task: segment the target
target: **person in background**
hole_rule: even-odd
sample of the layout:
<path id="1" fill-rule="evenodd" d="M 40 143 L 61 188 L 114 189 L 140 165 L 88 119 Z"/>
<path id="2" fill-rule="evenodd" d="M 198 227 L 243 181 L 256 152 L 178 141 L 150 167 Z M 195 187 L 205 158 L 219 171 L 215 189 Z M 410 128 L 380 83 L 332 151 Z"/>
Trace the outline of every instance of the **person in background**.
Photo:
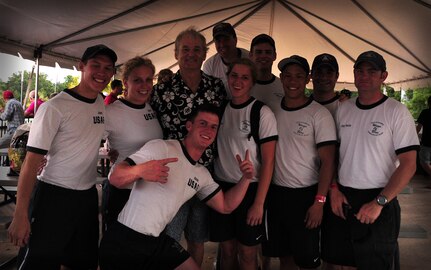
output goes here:
<path id="1" fill-rule="evenodd" d="M 7 127 L 5 132 L 0 139 L 0 148 L 9 148 L 12 137 L 17 128 L 24 123 L 24 112 L 21 103 L 14 98 L 14 93 L 10 90 L 5 90 L 3 93 L 3 98 L 6 104 L 4 109 L 1 110 L 0 119 L 7 122 Z"/>
<path id="2" fill-rule="evenodd" d="M 35 111 L 35 90 L 32 90 L 29 94 L 30 105 L 29 106 L 25 111 L 24 114 L 25 117 L 34 117 Z M 43 100 L 38 97 L 36 103 L 36 110 L 39 109 L 40 105 L 43 104 Z"/>
<path id="3" fill-rule="evenodd" d="M 241 48 L 237 48 L 237 38 L 236 33 L 234 29 L 231 24 L 222 22 L 218 24 L 213 27 L 213 37 L 217 53 L 211 57 L 204 63 L 203 68 L 204 73 L 219 78 L 223 81 L 227 94 L 228 99 L 232 98 L 229 89 L 226 74 L 230 63 L 238 59 L 243 58 L 248 58 L 250 53 L 246 50 Z"/>
<path id="4" fill-rule="evenodd" d="M 166 83 L 170 81 L 172 78 L 174 74 L 170 69 L 163 69 L 158 72 L 157 82 L 158 84 L 162 83 Z"/>
<path id="5" fill-rule="evenodd" d="M 222 214 L 210 210 L 210 241 L 220 242 L 221 254 L 219 263 L 222 269 L 257 269 L 257 253 L 259 245 L 265 238 L 265 220 L 264 216 L 266 195 L 271 181 L 274 164 L 275 148 L 277 137 L 277 129 L 275 117 L 270 108 L 263 105 L 255 116 L 252 111 L 257 102 L 261 102 L 249 95 L 251 90 L 256 81 L 257 72 L 253 62 L 248 59 L 240 59 L 231 63 L 228 72 L 228 81 L 232 96 L 231 102 L 225 107 L 217 138 L 217 148 L 218 156 L 215 162 L 214 176 L 223 191 L 229 191 L 241 178 L 241 171 L 235 165 L 235 154 L 243 152 L 248 149 L 255 171 L 245 197 L 238 208 L 230 214 Z M 252 124 L 256 122 L 260 124 L 254 132 Z M 252 136 L 253 132 L 259 136 Z"/>
<path id="6" fill-rule="evenodd" d="M 421 165 L 430 180 L 431 180 L 431 95 L 427 100 L 428 108 L 422 110 L 417 120 L 417 124 L 416 129 L 418 136 L 422 129 L 421 142 L 421 146 L 419 154 L 420 162 Z M 431 184 L 427 187 L 431 189 Z"/>
<path id="7" fill-rule="evenodd" d="M 254 172 L 253 165 L 249 157 L 249 151 L 246 151 L 244 161 L 237 153 L 236 160 L 242 174 L 241 179 L 235 187 L 226 192 L 221 191 L 219 186 L 215 183 L 207 169 L 197 162 L 208 147 L 216 138 L 219 122 L 219 110 L 214 106 L 204 105 L 194 111 L 186 122 L 187 134 L 183 140 L 154 140 L 147 143 L 140 149 L 115 167 L 112 173 L 111 180 L 114 185 L 125 186 L 134 183 L 130 198 L 120 214 L 118 221 L 103 237 L 100 247 L 100 264 L 101 270 L 127 269 L 168 270 L 173 269 L 196 270 L 201 269 L 197 264 L 175 239 L 166 234 L 165 228 L 175 215 L 183 203 L 195 195 L 210 207 L 222 213 L 230 213 L 240 204 L 246 192 Z M 160 180 L 152 180 L 145 176 L 145 162 L 153 159 L 164 159 L 169 160 L 168 169 Z"/>
<path id="8" fill-rule="evenodd" d="M 331 207 L 334 214 L 343 220 L 330 230 L 337 230 L 331 237 L 327 237 L 324 247 L 328 262 L 360 269 L 371 269 L 388 270 L 393 269 L 398 245 L 398 238 L 400 226 L 400 208 L 397 196 L 409 182 L 416 170 L 416 156 L 419 144 L 412 115 L 404 105 L 397 101 L 384 95 L 381 91 L 381 87 L 388 75 L 384 58 L 375 51 L 368 51 L 359 55 L 354 64 L 354 79 L 355 85 L 358 90 L 358 96 L 341 103 L 336 114 L 336 125 L 339 137 L 339 159 L 338 182 L 331 190 Z"/>
<path id="9" fill-rule="evenodd" d="M 116 152 L 116 161 L 111 169 L 111 172 L 117 164 L 141 148 L 147 142 L 153 139 L 157 139 L 162 138 L 162 131 L 156 115 L 149 102 L 153 86 L 153 79 L 155 72 L 155 68 L 150 59 L 140 57 L 136 57 L 127 61 L 122 67 L 122 78 L 127 94 L 124 98 L 118 100 L 106 107 L 106 129 L 110 150 Z M 126 203 L 129 197 L 132 185 L 126 187 L 118 188 L 108 183 L 107 190 L 104 194 L 105 199 L 106 197 L 104 212 L 104 230 L 117 220 L 118 215 Z M 147 163 L 148 167 L 153 166 L 157 166 L 157 160 L 151 163 Z"/>
<path id="10" fill-rule="evenodd" d="M 257 69 L 257 80 L 251 91 L 250 95 L 263 102 L 273 110 L 273 111 L 280 106 L 281 100 L 284 95 L 283 87 L 279 78 L 272 73 L 272 66 L 277 57 L 276 51 L 275 42 L 271 37 L 265 34 L 260 34 L 253 38 L 250 48 L 250 58 L 254 63 Z"/>
<path id="11" fill-rule="evenodd" d="M 154 87 L 151 105 L 155 111 L 162 128 L 164 139 L 181 139 L 185 137 L 187 132 L 186 126 L 187 120 L 197 107 L 206 104 L 212 104 L 216 106 L 221 106 L 226 98 L 226 92 L 223 83 L 220 79 L 210 76 L 201 70 L 202 64 L 206 57 L 207 52 L 206 41 L 205 37 L 193 28 L 189 28 L 180 33 L 177 37 L 175 43 L 175 57 L 178 61 L 179 69 L 169 82 L 157 84 Z M 208 207 L 194 197 L 180 209 L 175 217 L 167 227 L 167 234 L 178 241 L 180 241 L 183 230 L 187 241 L 187 250 L 200 267 L 202 263 L 204 254 L 204 242 L 208 241 Z M 212 171 L 215 147 L 212 143 L 201 157 L 199 162 Z"/>
<path id="12" fill-rule="evenodd" d="M 105 128 L 105 107 L 100 92 L 107 86 L 115 72 L 116 53 L 104 45 L 99 44 L 86 49 L 79 63 L 81 74 L 81 81 L 76 87 L 62 91 L 54 98 L 46 102 L 40 108 L 34 119 L 28 141 L 26 157 L 19 177 L 16 207 L 8 232 L 12 243 L 21 247 L 26 246 L 27 250 L 19 269 L 60 269 L 61 265 L 73 269 L 97 269 L 98 257 L 99 224 L 98 219 L 98 195 L 96 187 L 98 152 Z M 46 154 L 47 163 L 38 177 L 38 169 Z M 34 188 L 33 208 L 29 217 L 29 204 Z"/>
<path id="13" fill-rule="evenodd" d="M 109 95 L 105 97 L 104 101 L 105 105 L 108 105 L 114 102 L 119 98 L 117 97 L 123 93 L 123 85 L 122 81 L 118 79 L 115 79 L 110 83 L 111 91 Z"/>
<path id="14" fill-rule="evenodd" d="M 268 193 L 267 221 L 268 225 L 268 240 L 262 243 L 263 255 L 267 257 L 280 257 L 280 269 L 316 269 L 320 264 L 320 229 L 326 197 L 334 172 L 335 147 L 337 140 L 334 119 L 326 108 L 305 95 L 305 88 L 310 79 L 310 70 L 306 58 L 296 55 L 281 60 L 278 65 L 285 94 L 280 105 L 281 108 L 275 111 L 279 136 L 276 148 L 275 166 L 272 184 Z"/>

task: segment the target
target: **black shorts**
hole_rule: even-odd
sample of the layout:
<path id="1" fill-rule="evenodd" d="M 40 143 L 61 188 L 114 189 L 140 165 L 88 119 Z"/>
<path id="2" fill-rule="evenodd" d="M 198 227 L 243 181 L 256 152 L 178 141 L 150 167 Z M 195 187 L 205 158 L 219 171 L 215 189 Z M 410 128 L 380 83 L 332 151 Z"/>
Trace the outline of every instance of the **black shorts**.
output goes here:
<path id="1" fill-rule="evenodd" d="M 262 252 L 264 256 L 271 257 L 280 257 L 293 256 L 295 262 L 299 267 L 306 268 L 315 268 L 320 265 L 319 244 L 319 236 L 320 228 L 308 229 L 305 226 L 305 221 L 306 213 L 314 202 L 317 189 L 317 185 L 304 188 L 289 188 L 275 185 L 271 185 L 267 196 L 268 200 L 267 215 L 268 240 L 262 243 Z"/>
<path id="2" fill-rule="evenodd" d="M 158 237 L 148 236 L 135 231 L 124 225 L 118 222 L 114 222 L 110 227 L 103 237 L 100 246 L 100 254 L 99 261 L 101 270 L 131 270 L 140 269 L 169 270 L 174 269 L 187 260 L 190 256 L 187 251 L 183 249 L 181 245 L 172 238 L 163 233 Z"/>
<path id="3" fill-rule="evenodd" d="M 112 185 L 108 181 L 104 190 L 103 194 L 105 202 L 103 213 L 103 222 L 104 224 L 103 231 L 106 231 L 109 225 L 117 221 L 119 213 L 121 212 L 130 197 L 131 189 L 119 189 Z"/>
<path id="4" fill-rule="evenodd" d="M 254 202 L 258 186 L 257 182 L 250 184 L 245 196 L 239 206 L 230 214 L 222 214 L 210 208 L 210 241 L 219 242 L 235 239 L 242 244 L 248 246 L 253 246 L 258 245 L 261 241 L 265 239 L 265 231 L 264 222 L 256 226 L 251 226 L 247 224 L 247 212 Z M 224 193 L 231 188 L 236 184 L 219 181 L 218 182 Z"/>
<path id="5" fill-rule="evenodd" d="M 400 226 L 400 207 L 397 199 L 395 198 L 387 205 L 383 208 L 379 217 L 373 224 L 363 224 L 358 221 L 354 215 L 358 212 L 362 205 L 375 199 L 382 189 L 369 189 L 361 190 L 339 186 L 340 190 L 346 197 L 351 206 L 351 208 L 347 215 L 346 221 L 332 214 L 326 214 L 324 220 L 322 227 L 322 258 L 326 261 L 334 264 L 343 265 L 355 266 L 361 269 L 392 269 Z"/>
<path id="6" fill-rule="evenodd" d="M 34 194 L 34 201 L 32 214 L 31 233 L 25 256 L 22 263 L 23 265 L 21 269 L 59 269 L 61 264 L 70 268 L 77 269 L 97 269 L 98 245 L 99 234 L 98 211 L 98 197 L 97 190 L 94 186 L 88 190 L 72 190 L 45 183 L 46 182 L 39 181 Z"/>

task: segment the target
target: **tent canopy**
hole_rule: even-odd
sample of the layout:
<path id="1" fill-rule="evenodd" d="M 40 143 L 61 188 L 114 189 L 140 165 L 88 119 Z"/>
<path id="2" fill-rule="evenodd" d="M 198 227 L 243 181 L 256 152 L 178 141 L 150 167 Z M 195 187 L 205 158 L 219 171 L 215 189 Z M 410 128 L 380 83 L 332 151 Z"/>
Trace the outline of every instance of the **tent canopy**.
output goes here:
<path id="1" fill-rule="evenodd" d="M 374 50 L 382 54 L 386 60 L 389 74 L 386 83 L 397 89 L 415 88 L 431 85 L 431 36 L 428 28 L 431 15 L 431 5 L 429 0 L 324 0 L 264 0 L 260 1 L 244 0 L 191 0 L 187 1 L 169 0 L 131 0 L 121 1 L 113 0 L 71 1 L 43 0 L 34 1 L 26 0 L 0 0 L 0 52 L 16 55 L 19 51 L 24 58 L 31 59 L 40 55 L 39 64 L 54 66 L 57 61 L 61 67 L 70 68 L 76 65 L 85 49 L 90 46 L 101 43 L 106 44 L 117 52 L 119 65 L 136 55 L 144 55 L 152 60 L 158 70 L 170 67 L 174 72 L 178 69 L 174 55 L 174 41 L 179 32 L 193 26 L 206 37 L 209 47 L 207 58 L 216 53 L 212 40 L 212 27 L 217 23 L 223 21 L 231 23 L 236 29 L 238 40 L 238 47 L 249 49 L 252 38 L 262 32 L 271 35 L 276 43 L 277 59 L 273 69 L 274 74 L 279 75 L 276 65 L 283 58 L 295 54 L 303 56 L 311 63 L 316 55 L 326 52 L 334 55 L 339 60 L 340 72 L 338 88 L 355 89 L 353 83 L 353 62 L 360 53 L 369 50 Z"/>

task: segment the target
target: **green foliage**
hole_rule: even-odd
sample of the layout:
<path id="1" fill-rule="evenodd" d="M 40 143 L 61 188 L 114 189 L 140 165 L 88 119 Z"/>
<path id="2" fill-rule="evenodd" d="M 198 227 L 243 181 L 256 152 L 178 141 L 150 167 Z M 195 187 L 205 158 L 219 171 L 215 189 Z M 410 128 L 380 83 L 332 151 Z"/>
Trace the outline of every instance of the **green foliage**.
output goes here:
<path id="1" fill-rule="evenodd" d="M 67 88 L 75 87 L 79 82 L 79 78 L 69 75 L 63 79 L 65 81 L 56 85 L 52 82 L 48 80 L 47 75 L 48 74 L 40 73 L 38 82 L 39 86 L 38 91 L 38 95 L 42 100 L 47 100 L 51 94 L 55 92 L 59 92 Z M 0 81 L 0 90 L 12 90 L 16 99 L 20 101 L 21 93 L 21 72 L 12 74 L 9 78 L 7 82 Z M 23 100 L 27 89 L 28 81 L 29 83 L 30 72 L 24 71 L 23 96 Z M 29 91 L 35 89 L 35 74 L 32 79 L 32 83 Z"/>
<path id="2" fill-rule="evenodd" d="M 427 100 L 430 95 L 431 97 L 431 87 L 423 87 L 425 88 L 420 88 L 413 90 L 410 89 L 406 91 L 406 98 L 405 103 L 407 107 L 412 114 L 415 120 L 416 119 L 417 119 L 420 113 L 423 109 L 427 108 Z"/>

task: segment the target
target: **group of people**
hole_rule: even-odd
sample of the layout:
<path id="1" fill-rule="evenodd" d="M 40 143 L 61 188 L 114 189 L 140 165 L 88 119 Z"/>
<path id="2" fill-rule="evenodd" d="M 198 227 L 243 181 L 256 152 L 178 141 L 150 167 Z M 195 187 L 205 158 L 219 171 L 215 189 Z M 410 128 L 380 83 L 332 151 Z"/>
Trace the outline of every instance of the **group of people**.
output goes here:
<path id="1" fill-rule="evenodd" d="M 9 230 L 10 240 L 26 249 L 19 269 L 58 269 L 61 265 L 71 269 L 162 269 L 199 269 L 203 261 L 205 241 L 220 242 L 218 262 L 220 269 L 257 269 L 260 249 L 263 269 L 269 269 L 269 257 L 279 257 L 281 269 L 316 269 L 324 260 L 326 269 L 393 269 L 400 223 L 400 209 L 396 196 L 414 175 L 419 144 L 412 116 L 402 104 L 382 94 L 380 88 L 388 74 L 384 58 L 372 50 L 358 55 L 353 68 L 358 97 L 345 100 L 334 90 L 339 74 L 339 66 L 334 56 L 324 53 L 315 57 L 310 68 L 307 60 L 297 54 L 279 61 L 280 78 L 272 74 L 272 66 L 277 57 L 275 41 L 264 33 L 253 38 L 249 51 L 237 47 L 235 29 L 228 23 L 221 23 L 212 28 L 217 54 L 206 60 L 207 49 L 205 37 L 193 28 L 185 29 L 176 37 L 174 55 L 180 70 L 152 86 L 156 71 L 150 59 L 134 57 L 122 66 L 123 97 L 106 106 L 100 94 L 115 73 L 116 53 L 104 45 L 88 47 L 80 60 L 81 82 L 75 88 L 65 90 L 41 107 L 35 118 L 28 143 L 28 153 L 19 178 L 16 210 Z M 117 157 L 110 173 L 104 216 L 103 238 L 98 246 L 98 203 L 95 185 L 98 148 L 103 137 Z M 37 169 L 46 154 L 46 165 L 36 181 Z M 305 89 L 312 78 L 313 96 L 306 96 Z M 179 243 L 183 232 L 187 242 L 187 252 Z"/>
<path id="2" fill-rule="evenodd" d="M 24 119 L 27 117 L 34 117 L 35 111 L 44 102 L 39 98 L 35 99 L 35 90 L 30 91 L 29 96 L 30 103 L 28 107 L 24 110 L 22 105 L 19 101 L 15 99 L 14 93 L 10 90 L 4 90 L 3 93 L 3 99 L 5 103 L 4 109 L 1 109 L 0 119 L 7 122 L 6 130 L 0 139 L 0 148 L 7 148 L 10 146 L 11 140 L 15 132 L 20 125 L 24 124 Z"/>

